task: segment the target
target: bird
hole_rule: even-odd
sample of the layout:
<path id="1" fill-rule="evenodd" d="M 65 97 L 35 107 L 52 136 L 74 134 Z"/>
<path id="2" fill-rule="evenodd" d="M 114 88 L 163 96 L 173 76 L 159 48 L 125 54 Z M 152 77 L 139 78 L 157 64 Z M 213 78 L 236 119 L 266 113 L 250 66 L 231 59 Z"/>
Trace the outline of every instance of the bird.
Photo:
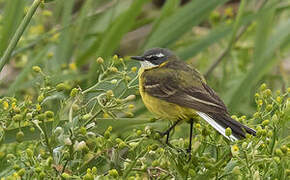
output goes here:
<path id="1" fill-rule="evenodd" d="M 190 139 L 188 151 L 191 151 L 193 123 L 199 116 L 208 123 L 223 136 L 231 141 L 235 141 L 245 138 L 247 133 L 256 136 L 256 131 L 231 118 L 226 106 L 224 103 L 214 90 L 208 86 L 204 78 L 199 71 L 192 67 L 168 49 L 162 48 L 153 48 L 144 52 L 144 54 L 140 56 L 131 56 L 131 59 L 140 61 L 141 66 L 138 73 L 140 94 L 144 104 L 149 111 L 163 119 L 168 119 L 174 124 L 166 131 L 161 135 L 167 135 L 166 143 L 168 143 L 169 133 L 180 121 L 190 122 Z M 233 132 L 228 136 L 225 132 L 228 127 Z"/>

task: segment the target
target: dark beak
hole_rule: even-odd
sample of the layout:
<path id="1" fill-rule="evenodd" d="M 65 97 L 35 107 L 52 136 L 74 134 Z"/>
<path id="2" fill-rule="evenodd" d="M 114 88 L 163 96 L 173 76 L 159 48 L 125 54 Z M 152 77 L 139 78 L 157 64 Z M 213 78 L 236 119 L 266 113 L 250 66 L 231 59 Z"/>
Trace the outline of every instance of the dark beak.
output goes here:
<path id="1" fill-rule="evenodd" d="M 141 56 L 131 56 L 131 60 L 132 59 L 140 61 L 143 61 L 145 59 Z"/>

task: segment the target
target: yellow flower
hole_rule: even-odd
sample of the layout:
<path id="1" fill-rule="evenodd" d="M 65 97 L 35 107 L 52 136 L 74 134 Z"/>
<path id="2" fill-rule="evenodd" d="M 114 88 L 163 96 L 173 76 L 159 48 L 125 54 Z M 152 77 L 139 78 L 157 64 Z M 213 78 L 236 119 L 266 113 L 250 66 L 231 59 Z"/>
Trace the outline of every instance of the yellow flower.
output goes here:
<path id="1" fill-rule="evenodd" d="M 54 55 L 54 53 L 52 52 L 48 52 L 47 55 L 48 58 L 52 58 Z"/>
<path id="2" fill-rule="evenodd" d="M 14 101 L 11 105 L 12 109 L 16 108 L 16 103 Z"/>
<path id="3" fill-rule="evenodd" d="M 118 58 L 119 60 L 118 55 L 114 55 L 113 58 L 114 61 L 118 60 Z"/>
<path id="4" fill-rule="evenodd" d="M 41 108 L 40 104 L 37 104 L 36 106 L 36 110 L 39 111 L 41 111 L 42 108 Z"/>
<path id="5" fill-rule="evenodd" d="M 57 42 L 59 39 L 60 34 L 59 33 L 55 33 L 49 40 L 51 41 L 49 42 Z"/>
<path id="6" fill-rule="evenodd" d="M 7 101 L 3 101 L 3 104 L 2 102 L 4 110 L 7 110 L 9 107 L 9 105 Z"/>
<path id="7" fill-rule="evenodd" d="M 234 16 L 233 9 L 232 7 L 228 7 L 224 10 L 226 11 L 224 12 L 226 16 L 231 17 L 233 17 Z"/>
<path id="8" fill-rule="evenodd" d="M 276 100 L 278 103 L 282 103 L 280 102 L 282 101 L 280 96 L 277 96 Z"/>
<path id="9" fill-rule="evenodd" d="M 37 34 L 35 35 L 40 34 L 44 33 L 44 26 L 42 25 L 34 25 L 36 26 L 32 26 L 29 31 L 30 34 Z"/>
<path id="10" fill-rule="evenodd" d="M 129 104 L 128 107 L 130 109 L 134 109 L 136 107 L 132 104 Z"/>
<path id="11" fill-rule="evenodd" d="M 134 74 L 137 70 L 137 66 L 136 68 L 135 66 L 131 68 L 131 70 Z"/>
<path id="12" fill-rule="evenodd" d="M 198 123 L 196 123 L 195 126 L 195 128 L 199 129 L 200 127 L 201 129 L 201 125 Z"/>
<path id="13" fill-rule="evenodd" d="M 234 157 L 235 156 L 239 154 L 239 149 L 237 145 L 236 144 L 231 147 L 231 151 Z"/>
<path id="14" fill-rule="evenodd" d="M 103 118 L 110 118 L 110 115 L 108 113 L 104 113 L 103 116 Z"/>
<path id="15" fill-rule="evenodd" d="M 77 67 L 75 63 L 70 63 L 69 65 L 69 69 L 73 70 L 74 72 L 77 68 Z"/>
<path id="16" fill-rule="evenodd" d="M 52 12 L 48 10 L 43 10 L 42 13 L 44 16 L 51 17 L 52 16 Z"/>

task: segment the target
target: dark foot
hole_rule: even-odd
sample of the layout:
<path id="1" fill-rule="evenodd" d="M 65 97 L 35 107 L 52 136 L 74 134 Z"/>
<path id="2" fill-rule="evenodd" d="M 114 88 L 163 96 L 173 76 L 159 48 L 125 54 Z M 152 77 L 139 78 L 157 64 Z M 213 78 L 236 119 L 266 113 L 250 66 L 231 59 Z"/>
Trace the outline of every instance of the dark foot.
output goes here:
<path id="1" fill-rule="evenodd" d="M 174 122 L 174 124 L 168 128 L 165 132 L 160 132 L 156 131 L 161 135 L 159 136 L 164 137 L 166 134 L 166 144 L 169 144 L 169 136 L 172 129 L 173 131 L 174 127 L 182 120 L 176 120 L 178 121 Z"/>
<path id="2" fill-rule="evenodd" d="M 190 123 L 190 133 L 189 142 L 189 146 L 187 150 L 186 150 L 189 156 L 189 158 L 188 163 L 190 161 L 191 157 L 191 151 L 192 141 L 193 127 L 193 120 L 191 120 Z"/>
<path id="3" fill-rule="evenodd" d="M 187 155 L 188 153 L 188 158 L 187 163 L 190 162 L 191 158 L 191 149 L 187 148 L 189 149 L 186 149 Z"/>

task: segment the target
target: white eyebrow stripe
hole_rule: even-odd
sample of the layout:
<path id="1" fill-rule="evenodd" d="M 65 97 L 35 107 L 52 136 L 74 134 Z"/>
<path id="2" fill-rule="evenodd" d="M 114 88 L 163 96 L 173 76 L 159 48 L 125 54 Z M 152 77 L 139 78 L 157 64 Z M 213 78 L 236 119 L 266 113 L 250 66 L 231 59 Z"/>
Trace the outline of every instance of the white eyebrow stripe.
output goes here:
<path id="1" fill-rule="evenodd" d="M 155 56 L 159 57 L 164 57 L 164 54 L 160 53 Z"/>

